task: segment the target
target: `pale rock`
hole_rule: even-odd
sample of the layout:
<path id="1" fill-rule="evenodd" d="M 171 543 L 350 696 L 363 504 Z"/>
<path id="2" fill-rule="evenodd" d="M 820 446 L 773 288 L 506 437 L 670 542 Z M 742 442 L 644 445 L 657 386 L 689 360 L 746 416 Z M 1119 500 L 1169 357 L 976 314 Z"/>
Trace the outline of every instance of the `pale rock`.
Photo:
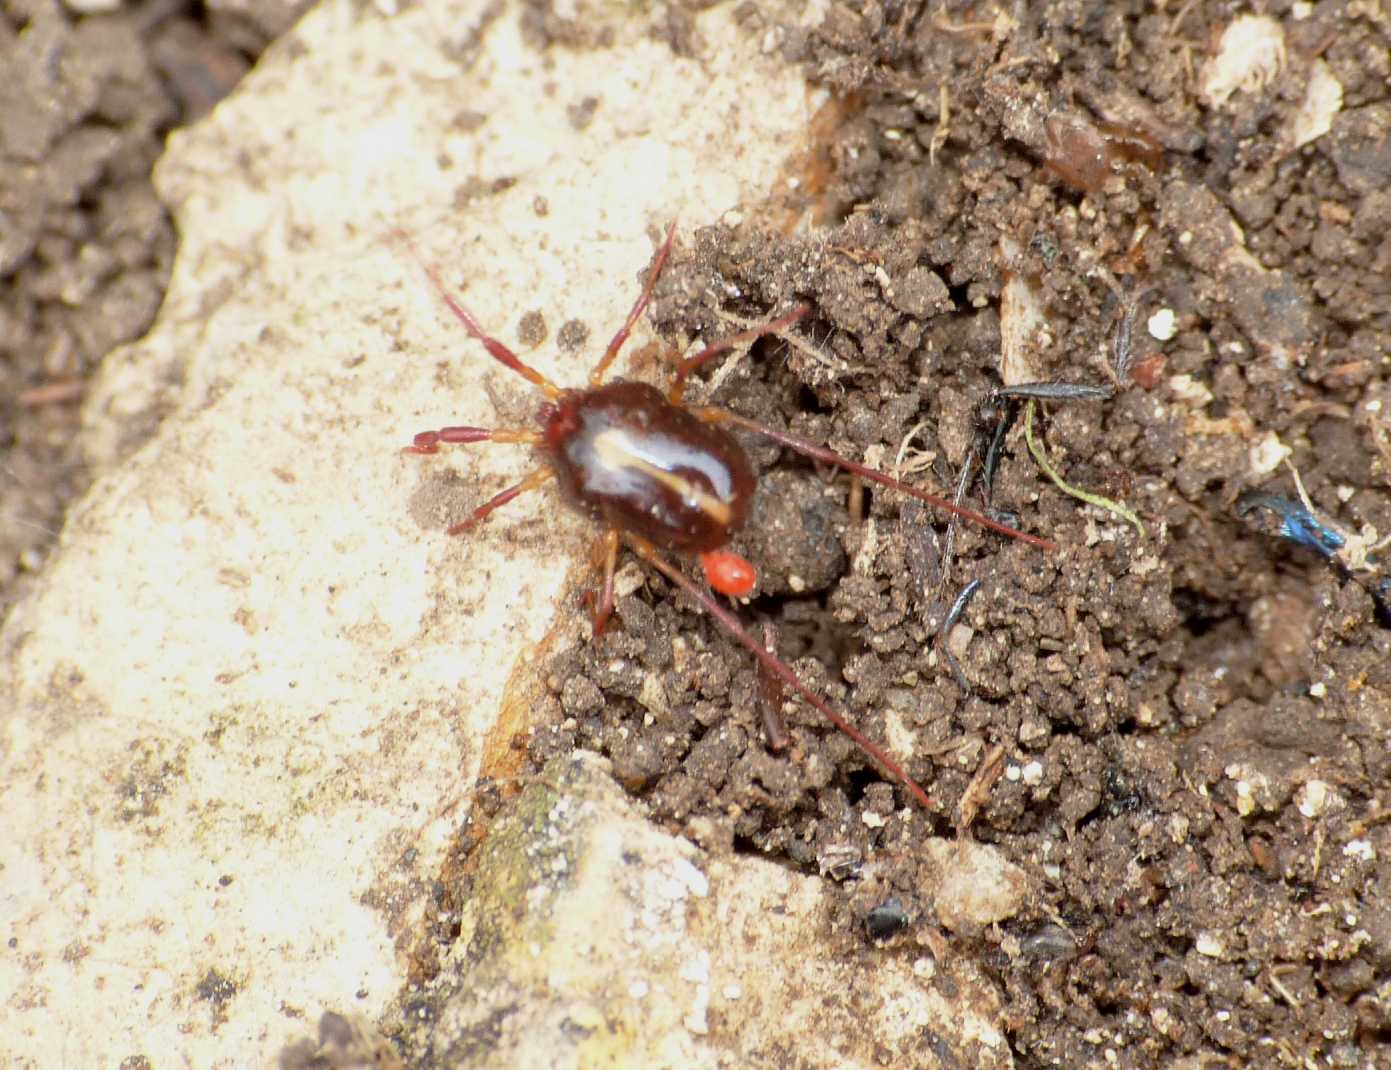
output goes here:
<path id="1" fill-rule="evenodd" d="M 836 952 L 829 936 L 828 882 L 753 858 L 708 856 L 686 841 L 657 830 L 614 784 L 602 759 L 581 753 L 554 761 L 494 823 L 471 868 L 471 894 L 461 916 L 461 931 L 429 984 L 402 997 L 407 1063 L 489 1068 L 616 1066 L 705 1068 L 781 1065 L 791 1052 L 805 1070 L 867 1070 L 887 1064 L 934 1070 L 953 1065 L 933 1053 L 971 1051 L 973 1067 L 1011 1066 L 1007 1043 L 997 1023 L 999 993 L 966 955 L 934 965 L 943 982 L 925 983 L 911 955 Z M 559 854 L 570 861 L 561 880 L 543 862 Z M 940 1037 L 940 1045 L 923 1045 L 923 1035 Z"/>
<path id="2" fill-rule="evenodd" d="M 449 538 L 442 529 L 533 463 L 522 447 L 477 447 L 434 459 L 400 455 L 413 432 L 450 423 L 497 424 L 489 389 L 516 419 L 531 420 L 538 398 L 526 383 L 487 358 L 388 236 L 401 227 L 490 329 L 515 346 L 522 314 L 539 310 L 554 330 L 573 318 L 589 326 L 591 345 L 578 356 L 548 344 L 522 356 L 561 383 L 579 382 L 630 306 L 666 225 L 701 226 L 763 196 L 801 143 L 816 100 L 798 71 L 736 22 L 730 4 L 694 16 L 701 54 L 681 57 L 627 5 L 575 3 L 599 45 L 540 49 L 522 33 L 523 3 L 426 0 L 391 16 L 354 0 L 328 0 L 281 40 L 206 121 L 173 135 L 155 178 L 183 239 L 165 305 L 150 337 L 110 357 L 85 409 L 95 487 L 72 511 L 51 565 L 0 632 L 0 678 L 7 681 L 0 728 L 0 906 L 13 949 L 0 959 L 0 1063 L 11 1068 L 115 1065 L 128 1058 L 212 1068 L 266 1064 L 325 1009 L 376 1020 L 404 982 L 409 944 L 485 756 L 504 754 L 538 687 L 536 645 L 560 626 L 564 642 L 584 628 L 568 573 L 581 572 L 592 530 L 547 493 L 532 494 L 469 538 Z M 762 3 L 770 20 L 816 22 L 817 5 Z M 585 124 L 572 119 L 589 97 L 599 102 Z"/>

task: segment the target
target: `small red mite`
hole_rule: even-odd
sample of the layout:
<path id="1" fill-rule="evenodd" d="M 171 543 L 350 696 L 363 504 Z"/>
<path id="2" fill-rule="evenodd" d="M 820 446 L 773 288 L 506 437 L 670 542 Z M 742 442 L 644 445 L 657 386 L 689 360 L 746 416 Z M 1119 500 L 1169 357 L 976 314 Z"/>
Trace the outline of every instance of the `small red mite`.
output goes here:
<path id="1" fill-rule="evenodd" d="M 505 430 L 456 425 L 418 433 L 403 453 L 436 454 L 442 445 L 485 441 L 526 443 L 537 448 L 544 462 L 516 484 L 493 496 L 448 530 L 451 535 L 467 532 L 504 504 L 554 478 L 571 507 L 600 521 L 606 528 L 595 549 L 605 574 L 593 615 L 594 635 L 601 634 L 614 607 L 614 570 L 621 541 L 695 601 L 758 659 L 765 671 L 787 683 L 912 794 L 925 809 L 933 806 L 928 795 L 887 752 L 864 736 L 803 683 L 786 663 L 754 639 L 735 616 L 706 590 L 667 561 L 662 551 L 696 554 L 710 588 L 735 598 L 749 595 L 757 582 L 754 566 L 725 546 L 748 519 L 756 481 L 746 453 L 724 424 L 755 432 L 805 455 L 922 500 L 988 528 L 1048 551 L 1057 547 L 1047 540 L 1020 532 L 811 443 L 716 407 L 686 407 L 682 400 L 686 378 L 713 357 L 741 343 L 788 328 L 811 311 L 808 305 L 679 360 L 667 394 L 646 383 L 620 379 L 605 383 L 606 374 L 646 306 L 674 241 L 673 223 L 629 315 L 591 371 L 587 388 L 561 388 L 518 358 L 506 345 L 485 333 L 468 310 L 448 292 L 438 274 L 423 261 L 403 233 L 396 236 L 421 265 L 448 308 L 495 360 L 529 380 L 546 397 L 538 415 L 539 430 Z"/>

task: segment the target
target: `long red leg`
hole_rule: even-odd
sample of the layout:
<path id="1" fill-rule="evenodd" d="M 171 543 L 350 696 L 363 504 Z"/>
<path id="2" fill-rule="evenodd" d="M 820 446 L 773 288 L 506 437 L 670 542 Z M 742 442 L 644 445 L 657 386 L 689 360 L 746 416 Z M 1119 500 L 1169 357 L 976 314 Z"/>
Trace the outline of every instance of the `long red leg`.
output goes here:
<path id="1" fill-rule="evenodd" d="M 561 389 L 539 372 L 522 361 L 513 351 L 500 341 L 486 333 L 466 307 L 449 292 L 436 270 L 425 261 L 407 235 L 399 229 L 392 232 L 396 240 L 402 244 L 428 277 L 441 298 L 463 325 L 470 336 L 479 341 L 493 358 L 510 369 L 520 374 L 543 391 L 548 398 L 554 399 L 560 395 Z"/>
<path id="2" fill-rule="evenodd" d="M 605 629 L 615 605 L 614 582 L 618 550 L 620 543 L 620 534 L 617 528 L 610 528 L 601 538 L 596 549 L 596 558 L 602 553 L 603 578 L 597 603 L 592 616 L 592 636 L 597 639 Z"/>
<path id="3" fill-rule="evenodd" d="M 826 448 L 726 410 L 712 407 L 690 410 L 701 419 L 711 423 L 731 424 L 760 434 L 809 457 L 854 473 L 865 479 L 901 492 L 926 502 L 946 512 L 955 514 L 988 529 L 1048 551 L 1058 550 L 1057 544 L 1043 538 L 1019 531 L 992 519 L 983 514 L 912 486 L 869 467 L 850 460 Z"/>
<path id="4" fill-rule="evenodd" d="M 802 304 L 784 316 L 726 338 L 689 357 L 683 358 L 677 366 L 669 393 L 669 400 L 675 405 L 680 405 L 684 396 L 685 383 L 690 374 L 705 364 L 712 358 L 736 346 L 785 329 L 795 323 L 810 312 L 811 305 Z"/>
<path id="5" fill-rule="evenodd" d="M 544 438 L 538 431 L 500 430 L 466 426 L 450 426 L 434 430 L 418 432 L 414 437 L 412 445 L 401 448 L 404 453 L 425 455 L 438 453 L 442 444 L 464 444 L 486 441 L 520 443 L 539 445 Z"/>
<path id="6" fill-rule="evenodd" d="M 636 553 L 689 595 L 735 639 L 753 654 L 767 671 L 791 686 L 831 723 L 908 790 L 926 810 L 934 807 L 929 796 L 889 754 L 862 734 L 824 700 L 809 689 L 784 661 L 769 651 L 746 631 L 734 615 L 717 603 L 711 595 L 664 559 L 648 541 L 630 533 L 624 533 L 624 537 Z"/>
<path id="7" fill-rule="evenodd" d="M 521 481 L 499 493 L 477 508 L 463 521 L 447 529 L 448 535 L 457 535 L 468 531 L 494 511 L 522 494 L 541 486 L 555 474 L 550 467 L 542 467 L 534 470 Z"/>
<path id="8" fill-rule="evenodd" d="M 674 221 L 668 229 L 665 241 L 658 252 L 645 284 L 623 325 L 614 336 L 589 377 L 590 387 L 596 387 L 602 384 L 607 371 L 629 336 L 632 328 L 648 304 L 654 287 L 668 257 L 673 242 L 676 225 Z"/>

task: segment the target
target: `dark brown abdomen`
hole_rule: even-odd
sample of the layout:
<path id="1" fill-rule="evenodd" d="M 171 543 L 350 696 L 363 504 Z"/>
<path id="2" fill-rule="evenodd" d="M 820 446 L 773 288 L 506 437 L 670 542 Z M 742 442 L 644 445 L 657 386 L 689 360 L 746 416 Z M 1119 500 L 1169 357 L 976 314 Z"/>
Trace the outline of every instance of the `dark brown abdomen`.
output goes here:
<path id="1" fill-rule="evenodd" d="M 646 383 L 618 380 L 591 390 L 565 392 L 545 416 L 545 438 L 562 492 L 578 508 L 617 527 L 645 537 L 656 546 L 679 552 L 705 552 L 722 546 L 747 520 L 754 484 L 753 472 L 744 451 L 730 434 L 670 404 L 661 392 Z"/>

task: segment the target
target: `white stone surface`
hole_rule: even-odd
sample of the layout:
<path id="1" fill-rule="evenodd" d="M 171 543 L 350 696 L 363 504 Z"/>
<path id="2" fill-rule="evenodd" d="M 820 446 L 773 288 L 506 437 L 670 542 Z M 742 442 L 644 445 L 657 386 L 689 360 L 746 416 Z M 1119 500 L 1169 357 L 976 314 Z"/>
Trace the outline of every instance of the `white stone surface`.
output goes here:
<path id="1" fill-rule="evenodd" d="M 384 240 L 393 226 L 411 233 L 484 323 L 513 345 L 522 313 L 541 310 L 553 339 L 525 357 L 562 382 L 577 381 L 626 311 L 665 224 L 701 225 L 762 196 L 801 135 L 811 106 L 801 75 L 732 22 L 732 3 L 699 14 L 700 55 L 678 58 L 627 5 L 573 4 L 615 19 L 611 46 L 539 50 L 520 33 L 520 4 L 427 0 L 390 18 L 356 0 L 328 0 L 271 49 L 253 75 L 201 125 L 173 136 L 157 178 L 183 239 L 167 303 L 151 336 L 112 358 L 87 407 L 93 464 L 104 475 L 71 515 L 53 565 L 0 633 L 0 676 L 8 693 L 0 720 L 0 912 L 9 946 L 0 958 L 0 1063 L 10 1067 L 107 1066 L 143 1054 L 155 1065 L 262 1066 L 328 1008 L 373 1017 L 405 974 L 397 948 L 419 911 L 487 745 L 503 748 L 517 724 L 497 726 L 500 706 L 524 714 L 533 650 L 552 629 L 579 632 L 568 573 L 583 559 L 589 530 L 536 494 L 473 538 L 446 538 L 442 526 L 528 467 L 523 449 L 479 447 L 442 460 L 400 456 L 411 432 L 448 423 L 494 424 L 492 389 L 511 418 L 527 419 L 536 399 L 520 379 L 496 367 L 448 316 L 417 270 Z M 591 352 L 578 361 L 553 345 L 557 329 L 572 318 L 590 327 Z M 571 118 L 585 97 L 600 102 L 586 125 Z"/>
<path id="2" fill-rule="evenodd" d="M 906 944 L 886 953 L 867 946 L 862 936 L 834 931 L 823 880 L 748 856 L 714 858 L 653 827 L 613 783 L 600 760 L 582 754 L 554 763 L 497 822 L 474 860 L 472 897 L 462 912 L 460 937 L 450 948 L 437 979 L 412 998 L 428 1009 L 419 1025 L 407 1025 L 407 1046 L 415 1057 L 428 1051 L 437 1064 L 491 1070 L 518 1067 L 576 1068 L 602 1066 L 680 1068 L 684 1070 L 795 1065 L 806 1070 L 867 1070 L 886 1065 L 938 1070 L 964 1062 L 984 1070 L 1010 1066 L 1009 1048 L 998 1024 L 998 993 L 968 957 L 933 963 Z M 942 861 L 952 864 L 956 845 L 942 844 Z M 563 878 L 546 862 L 566 858 Z M 515 888 L 530 888 L 523 907 L 516 902 Z"/>

